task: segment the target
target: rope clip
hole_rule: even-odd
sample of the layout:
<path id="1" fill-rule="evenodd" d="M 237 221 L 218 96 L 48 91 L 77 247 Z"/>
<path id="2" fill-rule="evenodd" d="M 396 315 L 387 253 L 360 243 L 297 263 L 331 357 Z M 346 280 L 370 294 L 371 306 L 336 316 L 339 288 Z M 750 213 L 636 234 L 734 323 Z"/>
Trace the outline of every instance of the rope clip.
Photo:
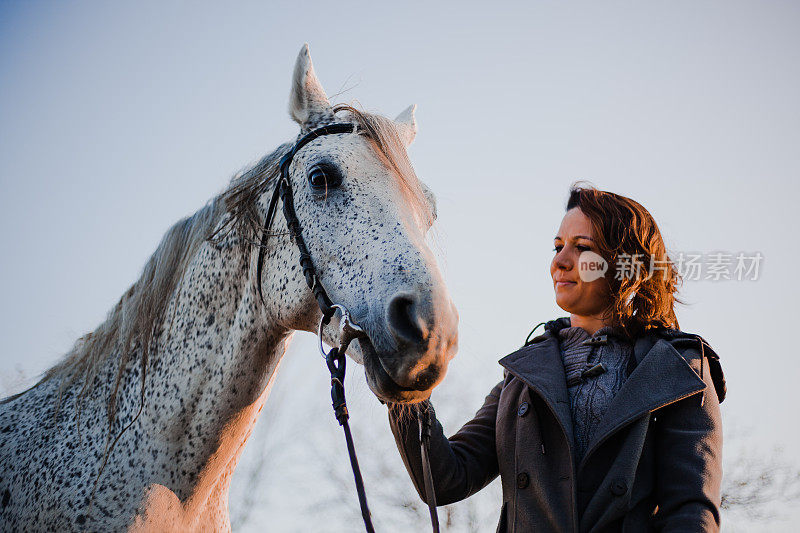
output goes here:
<path id="1" fill-rule="evenodd" d="M 335 310 L 333 315 L 327 318 L 323 315 L 318 328 L 319 348 L 323 358 L 328 359 L 328 353 L 326 353 L 323 344 L 323 327 L 330 322 L 331 318 L 338 317 L 338 332 L 339 342 L 338 351 L 343 357 L 349 345 L 353 340 L 367 336 L 365 331 L 359 325 L 352 321 L 350 314 L 346 307 L 338 304 L 330 306 Z"/>

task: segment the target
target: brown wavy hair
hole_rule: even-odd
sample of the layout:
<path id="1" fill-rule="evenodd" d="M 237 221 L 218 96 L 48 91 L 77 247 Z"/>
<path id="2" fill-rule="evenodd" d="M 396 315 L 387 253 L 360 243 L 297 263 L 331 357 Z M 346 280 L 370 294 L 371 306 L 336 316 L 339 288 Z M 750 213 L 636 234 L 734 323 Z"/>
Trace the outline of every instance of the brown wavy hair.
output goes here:
<path id="1" fill-rule="evenodd" d="M 648 330 L 659 328 L 680 329 L 674 309 L 675 303 L 685 303 L 675 296 L 683 280 L 675 265 L 668 255 L 661 233 L 653 217 L 641 204 L 629 198 L 613 193 L 599 190 L 585 182 L 572 183 L 566 207 L 567 211 L 576 207 L 590 219 L 595 235 L 599 253 L 610 265 L 604 277 L 609 284 L 612 303 L 610 307 L 612 327 L 618 328 L 632 338 Z"/>

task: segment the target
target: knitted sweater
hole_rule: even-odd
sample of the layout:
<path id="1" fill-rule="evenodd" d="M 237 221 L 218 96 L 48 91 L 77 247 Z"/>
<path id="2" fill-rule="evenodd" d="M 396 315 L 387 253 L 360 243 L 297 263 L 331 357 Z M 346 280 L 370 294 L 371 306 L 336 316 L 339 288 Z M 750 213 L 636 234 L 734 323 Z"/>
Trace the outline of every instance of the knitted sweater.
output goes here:
<path id="1" fill-rule="evenodd" d="M 578 326 L 571 326 L 559 330 L 558 335 L 568 388 L 573 424 L 575 462 L 579 464 L 603 418 L 609 404 L 628 376 L 628 363 L 633 351 L 631 343 L 614 334 L 613 329 L 609 326 L 602 327 L 593 336 Z M 602 336 L 608 340 L 603 344 Z"/>

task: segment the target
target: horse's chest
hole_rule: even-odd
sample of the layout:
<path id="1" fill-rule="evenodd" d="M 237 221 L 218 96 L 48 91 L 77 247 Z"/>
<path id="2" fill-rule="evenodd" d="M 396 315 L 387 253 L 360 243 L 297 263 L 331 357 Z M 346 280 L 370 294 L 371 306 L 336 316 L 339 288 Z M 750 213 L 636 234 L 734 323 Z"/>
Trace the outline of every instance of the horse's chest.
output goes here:
<path id="1" fill-rule="evenodd" d="M 193 509 L 182 503 L 176 494 L 165 486 L 158 484 L 153 484 L 147 490 L 139 512 L 128 529 L 128 533 L 143 533 L 167 531 L 179 533 L 201 531 L 230 531 L 230 525 L 226 507 L 214 495 L 207 501 L 203 509 Z"/>

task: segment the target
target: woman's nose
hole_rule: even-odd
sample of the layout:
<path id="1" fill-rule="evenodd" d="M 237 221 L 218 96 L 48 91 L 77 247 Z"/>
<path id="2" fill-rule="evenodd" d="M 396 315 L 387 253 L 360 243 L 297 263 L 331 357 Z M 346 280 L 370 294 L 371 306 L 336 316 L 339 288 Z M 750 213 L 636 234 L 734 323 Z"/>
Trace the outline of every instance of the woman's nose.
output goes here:
<path id="1" fill-rule="evenodd" d="M 570 270 L 573 265 L 571 260 L 567 254 L 563 250 L 557 254 L 554 259 L 556 267 L 563 270 Z"/>

